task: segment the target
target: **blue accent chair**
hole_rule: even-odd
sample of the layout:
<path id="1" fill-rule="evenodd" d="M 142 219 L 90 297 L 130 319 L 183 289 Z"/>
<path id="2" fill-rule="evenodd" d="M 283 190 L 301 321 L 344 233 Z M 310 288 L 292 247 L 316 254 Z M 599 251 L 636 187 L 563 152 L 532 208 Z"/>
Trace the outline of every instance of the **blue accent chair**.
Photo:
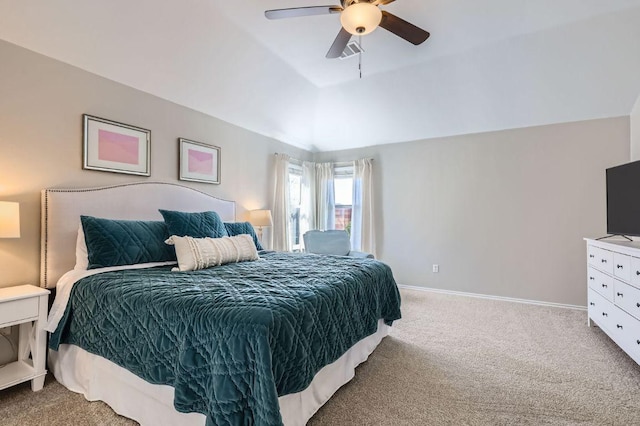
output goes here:
<path id="1" fill-rule="evenodd" d="M 312 230 L 306 232 L 303 236 L 306 252 L 311 253 L 327 255 L 335 255 L 356 257 L 363 258 L 374 258 L 373 254 L 351 250 L 351 246 L 349 234 L 345 231 L 341 230 L 328 230 L 326 231 Z"/>

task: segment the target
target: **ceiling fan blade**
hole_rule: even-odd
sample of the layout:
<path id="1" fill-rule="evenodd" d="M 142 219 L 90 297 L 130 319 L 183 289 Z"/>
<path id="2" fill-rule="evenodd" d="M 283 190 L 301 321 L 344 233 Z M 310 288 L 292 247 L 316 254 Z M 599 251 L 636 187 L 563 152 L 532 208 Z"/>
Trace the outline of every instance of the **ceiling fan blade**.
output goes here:
<path id="1" fill-rule="evenodd" d="M 326 53 L 326 58 L 330 59 L 339 58 L 342 54 L 345 48 L 349 42 L 351 38 L 351 34 L 343 28 L 341 29 L 329 50 L 327 54 Z"/>
<path id="2" fill-rule="evenodd" d="M 415 45 L 418 45 L 424 42 L 430 35 L 430 33 L 392 14 L 382 10 L 382 18 L 379 26 L 389 31 Z"/>
<path id="3" fill-rule="evenodd" d="M 275 19 L 290 18 L 306 16 L 340 13 L 343 9 L 342 7 L 329 5 L 330 6 L 320 6 L 304 7 L 281 9 L 269 10 L 265 11 L 265 16 L 269 19 Z"/>

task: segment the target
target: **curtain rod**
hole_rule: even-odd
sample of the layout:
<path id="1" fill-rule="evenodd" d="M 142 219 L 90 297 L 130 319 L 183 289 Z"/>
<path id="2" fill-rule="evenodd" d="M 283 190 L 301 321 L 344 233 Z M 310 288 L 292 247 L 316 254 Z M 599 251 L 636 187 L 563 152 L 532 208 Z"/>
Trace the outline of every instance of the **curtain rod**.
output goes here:
<path id="1" fill-rule="evenodd" d="M 311 161 L 301 160 L 296 158 L 290 157 L 290 162 L 296 164 L 301 165 L 304 161 L 308 162 L 315 163 L 315 161 Z M 351 161 L 344 161 L 340 162 L 333 162 L 334 165 L 342 166 L 346 166 L 351 164 L 353 162 Z M 374 161 L 374 158 L 367 158 L 371 161 Z M 278 153 L 274 153 L 274 156 L 279 154 Z"/>

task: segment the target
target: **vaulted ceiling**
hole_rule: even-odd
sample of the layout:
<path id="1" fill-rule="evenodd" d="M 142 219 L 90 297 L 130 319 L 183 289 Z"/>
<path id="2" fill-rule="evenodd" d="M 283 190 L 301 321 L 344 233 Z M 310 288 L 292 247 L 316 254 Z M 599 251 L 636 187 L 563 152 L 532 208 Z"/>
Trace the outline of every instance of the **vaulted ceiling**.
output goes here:
<path id="1" fill-rule="evenodd" d="M 382 8 L 431 32 L 430 39 L 416 47 L 380 28 L 361 39 L 363 77 L 359 78 L 357 57 L 344 60 L 326 60 L 325 55 L 340 28 L 338 14 L 271 21 L 264 18 L 264 10 L 333 3 L 308 0 L 175 0 L 171 1 L 143 0 L 78 0 L 32 1 L 0 0 L 0 38 L 94 73 L 222 119 L 245 128 L 308 149 L 322 151 L 563 122 L 628 115 L 640 93 L 640 0 L 457 0 L 398 0 Z"/>

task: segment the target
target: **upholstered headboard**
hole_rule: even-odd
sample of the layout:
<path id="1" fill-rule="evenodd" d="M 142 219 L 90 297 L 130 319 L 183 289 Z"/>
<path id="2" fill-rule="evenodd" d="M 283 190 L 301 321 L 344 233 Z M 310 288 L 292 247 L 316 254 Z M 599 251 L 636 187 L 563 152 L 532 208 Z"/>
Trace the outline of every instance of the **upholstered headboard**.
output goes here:
<path id="1" fill-rule="evenodd" d="M 163 220 L 158 209 L 175 210 L 189 212 L 216 211 L 224 221 L 235 221 L 235 202 L 220 199 L 195 189 L 171 183 L 151 182 L 141 182 L 98 188 L 74 189 L 46 189 L 42 191 L 41 266 L 41 287 L 54 288 L 61 275 L 74 268 L 77 232 L 81 215 L 86 215 L 114 219 L 145 220 Z"/>

